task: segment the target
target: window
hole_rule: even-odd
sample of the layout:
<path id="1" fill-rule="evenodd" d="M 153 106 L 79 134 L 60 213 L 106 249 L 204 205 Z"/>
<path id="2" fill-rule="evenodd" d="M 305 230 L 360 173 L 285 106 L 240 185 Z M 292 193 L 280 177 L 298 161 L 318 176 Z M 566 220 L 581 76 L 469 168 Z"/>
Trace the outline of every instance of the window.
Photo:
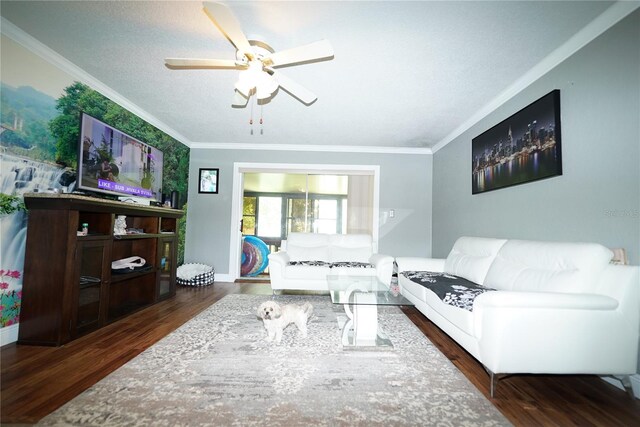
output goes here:
<path id="1" fill-rule="evenodd" d="M 332 234 L 339 233 L 339 228 L 338 218 L 339 214 L 338 207 L 338 200 L 313 200 L 314 206 L 312 224 L 314 234 L 315 233 L 327 233 Z"/>
<path id="2" fill-rule="evenodd" d="M 253 235 L 266 238 L 283 240 L 291 232 L 338 233 L 346 234 L 346 196 L 338 195 L 326 195 L 310 194 L 308 200 L 304 194 L 262 193 L 253 193 L 245 192 L 243 211 L 243 223 L 242 230 L 244 235 Z"/>
<path id="3" fill-rule="evenodd" d="M 285 238 L 291 232 L 304 232 L 308 231 L 306 225 L 308 222 L 307 218 L 308 206 L 307 200 L 303 198 L 287 198 L 287 217 L 285 218 L 286 224 L 286 234 L 282 237 Z"/>
<path id="4" fill-rule="evenodd" d="M 256 235 L 256 227 L 257 201 L 257 197 L 249 197 L 245 196 L 243 200 L 242 232 L 243 235 Z"/>
<path id="5" fill-rule="evenodd" d="M 264 237 L 274 237 L 281 238 L 282 222 L 282 197 L 258 197 L 258 212 L 257 235 Z"/>

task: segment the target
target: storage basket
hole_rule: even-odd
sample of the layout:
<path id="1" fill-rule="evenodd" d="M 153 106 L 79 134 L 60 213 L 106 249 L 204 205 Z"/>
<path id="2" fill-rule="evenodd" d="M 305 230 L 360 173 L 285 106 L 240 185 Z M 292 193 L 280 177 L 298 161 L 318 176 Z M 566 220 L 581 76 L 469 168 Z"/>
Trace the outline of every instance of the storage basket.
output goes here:
<path id="1" fill-rule="evenodd" d="M 196 263 L 188 263 L 190 264 L 185 264 L 177 268 L 177 284 L 183 286 L 207 286 L 214 283 L 214 274 L 215 272 L 213 267 L 207 265 Z"/>

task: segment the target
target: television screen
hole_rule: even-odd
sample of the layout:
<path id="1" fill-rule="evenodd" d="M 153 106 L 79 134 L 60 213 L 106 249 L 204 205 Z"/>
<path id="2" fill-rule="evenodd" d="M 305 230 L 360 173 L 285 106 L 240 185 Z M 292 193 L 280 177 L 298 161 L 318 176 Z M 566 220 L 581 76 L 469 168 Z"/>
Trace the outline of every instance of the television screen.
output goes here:
<path id="1" fill-rule="evenodd" d="M 77 189 L 122 196 L 134 196 L 160 200 L 162 183 L 163 153 L 159 150 L 120 131 L 85 113 L 82 112 L 78 160 Z"/>

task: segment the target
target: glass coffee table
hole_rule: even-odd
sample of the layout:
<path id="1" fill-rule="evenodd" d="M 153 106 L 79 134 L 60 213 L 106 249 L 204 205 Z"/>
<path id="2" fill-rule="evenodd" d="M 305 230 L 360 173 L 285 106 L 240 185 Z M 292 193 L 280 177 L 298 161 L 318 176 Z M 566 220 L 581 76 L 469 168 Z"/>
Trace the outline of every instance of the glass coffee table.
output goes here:
<path id="1" fill-rule="evenodd" d="M 413 303 L 404 297 L 398 292 L 393 291 L 376 277 L 364 276 L 351 276 L 341 275 L 327 277 L 331 299 L 334 304 L 343 304 L 346 316 L 339 316 L 338 321 L 342 331 L 342 342 L 344 350 L 393 349 L 393 345 L 378 323 L 378 306 L 397 306 L 406 305 L 413 306 Z"/>

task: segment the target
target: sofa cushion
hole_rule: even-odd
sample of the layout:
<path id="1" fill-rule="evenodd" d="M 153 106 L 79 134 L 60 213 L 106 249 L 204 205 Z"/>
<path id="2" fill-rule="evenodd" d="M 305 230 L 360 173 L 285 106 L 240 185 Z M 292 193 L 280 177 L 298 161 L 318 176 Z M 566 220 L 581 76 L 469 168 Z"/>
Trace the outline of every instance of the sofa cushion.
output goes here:
<path id="1" fill-rule="evenodd" d="M 402 288 L 402 294 L 410 293 L 417 298 L 425 303 L 433 310 L 445 318 L 449 322 L 468 335 L 473 335 L 474 327 L 474 316 L 472 312 L 447 304 L 440 299 L 434 292 L 419 284 L 409 279 L 403 274 L 398 274 L 398 280 Z M 426 312 L 424 314 L 428 316 Z"/>
<path id="2" fill-rule="evenodd" d="M 493 260 L 500 249 L 505 243 L 505 239 L 484 238 L 476 237 L 460 237 L 455 243 L 451 251 L 445 261 L 444 272 L 464 278 L 478 284 L 484 285 L 485 278 Z"/>
<path id="3" fill-rule="evenodd" d="M 496 290 L 494 289 L 482 286 L 463 278 L 446 273 L 425 271 L 404 271 L 401 274 L 410 280 L 428 289 L 436 294 L 441 300 L 447 304 L 473 312 L 473 305 L 475 298 L 485 292 Z"/>
<path id="4" fill-rule="evenodd" d="M 301 246 L 288 242 L 287 247 L 287 253 L 289 256 L 290 261 L 320 261 L 329 262 L 329 248 L 326 246 L 319 246 L 315 247 L 307 246 Z"/>
<path id="5" fill-rule="evenodd" d="M 376 276 L 377 271 L 373 268 L 358 268 L 343 266 L 332 266 L 329 274 L 334 275 L 341 276 L 345 275 L 352 276 Z"/>
<path id="6" fill-rule="evenodd" d="M 496 289 L 521 291 L 563 292 L 576 293 L 593 292 L 596 288 L 599 275 L 612 258 L 613 254 L 610 250 L 599 244 L 588 243 L 542 242 L 533 241 L 509 240 L 499 251 L 486 277 L 485 285 Z"/>
<path id="7" fill-rule="evenodd" d="M 308 247 L 329 246 L 330 242 L 330 234 L 315 233 L 292 232 L 288 234 L 286 242 L 287 246 L 286 247 L 288 251 L 288 245 L 292 244 L 297 246 Z"/>
<path id="8" fill-rule="evenodd" d="M 401 290 L 403 294 L 407 292 L 411 293 L 414 296 L 423 302 L 426 302 L 426 288 L 412 281 L 400 273 L 398 276 L 398 282 L 401 287 Z"/>
<path id="9" fill-rule="evenodd" d="M 332 246 L 347 248 L 367 248 L 372 252 L 372 237 L 367 234 L 331 234 L 326 236 L 328 236 L 329 244 Z"/>
<path id="10" fill-rule="evenodd" d="M 336 246 L 331 246 L 329 253 L 329 258 L 331 262 L 354 262 L 367 263 L 372 255 L 371 246 L 365 247 L 360 247 L 348 248 Z"/>
<path id="11" fill-rule="evenodd" d="M 465 333 L 469 335 L 474 335 L 474 315 L 472 311 L 468 311 L 461 308 L 450 305 L 444 302 L 432 291 L 425 288 L 426 303 L 435 311 Z"/>
<path id="12" fill-rule="evenodd" d="M 330 262 L 341 262 L 350 261 L 367 263 L 373 253 L 371 236 L 366 234 L 334 234 L 329 236 L 330 247 L 329 252 Z"/>
<path id="13" fill-rule="evenodd" d="M 332 274 L 329 266 L 319 266 L 297 265 L 288 265 L 284 270 L 284 277 L 287 279 L 297 279 L 320 280 L 325 280 L 327 275 Z"/>
<path id="14" fill-rule="evenodd" d="M 330 235 L 318 233 L 305 233 L 293 232 L 288 235 L 286 242 L 285 249 L 289 257 L 290 261 L 324 261 L 329 262 L 329 249 Z"/>

